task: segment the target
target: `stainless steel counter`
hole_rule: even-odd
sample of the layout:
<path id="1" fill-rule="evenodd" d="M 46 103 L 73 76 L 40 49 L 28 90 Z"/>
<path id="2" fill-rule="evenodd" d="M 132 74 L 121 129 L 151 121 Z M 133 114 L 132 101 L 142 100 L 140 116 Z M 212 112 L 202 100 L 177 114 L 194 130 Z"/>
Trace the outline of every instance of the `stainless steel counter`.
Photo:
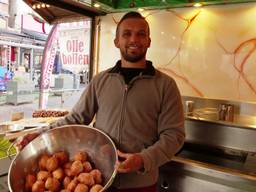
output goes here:
<path id="1" fill-rule="evenodd" d="M 250 176 L 233 171 L 229 169 L 225 169 L 220 167 L 202 163 L 182 158 L 175 157 L 172 162 L 165 165 L 160 168 L 160 176 L 158 184 L 158 191 L 161 192 L 256 192 L 256 176 Z"/>
<path id="2" fill-rule="evenodd" d="M 168 163 L 160 168 L 160 178 L 158 184 L 158 191 L 161 192 L 256 192 L 256 128 L 245 126 L 239 126 L 236 124 L 225 123 L 188 117 L 185 122 L 186 136 L 186 141 L 183 147 L 176 155 L 170 163 Z"/>
<path id="3" fill-rule="evenodd" d="M 242 150 L 240 151 L 254 152 L 256 153 L 256 128 L 246 128 L 227 124 L 227 125 L 214 122 L 203 121 L 195 119 L 186 119 L 185 123 L 186 135 L 186 142 L 197 143 L 205 145 L 221 147 L 229 149 Z"/>
<path id="4" fill-rule="evenodd" d="M 7 174 L 3 175 L 0 175 L 0 191 L 3 192 L 9 192 L 8 185 L 8 178 Z"/>
<path id="5" fill-rule="evenodd" d="M 184 116 L 189 120 L 197 120 L 211 123 L 215 123 L 217 124 L 230 126 L 237 127 L 245 128 L 250 129 L 256 129 L 256 116 L 237 115 L 234 115 L 234 120 L 232 121 L 224 121 L 218 120 L 218 115 L 216 111 L 215 113 L 213 109 L 210 109 L 212 110 L 206 108 L 204 109 L 196 110 L 193 114 Z M 207 111 L 211 111 L 212 112 L 207 112 Z"/>
<path id="6" fill-rule="evenodd" d="M 246 128 L 256 128 L 256 103 L 243 102 L 235 101 L 223 100 L 203 98 L 196 97 L 182 96 L 184 111 L 185 111 L 188 119 L 195 119 L 208 122 L 231 126 L 241 127 Z M 228 106 L 232 107 L 232 114 L 232 118 L 228 119 L 222 119 L 222 115 L 221 111 L 223 106 Z"/>
<path id="7" fill-rule="evenodd" d="M 10 158 L 6 157 L 7 158 L 0 158 L 0 191 L 3 192 L 7 192 L 9 191 L 8 186 L 8 182 L 7 184 L 8 178 L 7 180 L 8 175 L 6 174 L 8 174 L 8 170 L 10 166 L 11 162 Z"/>

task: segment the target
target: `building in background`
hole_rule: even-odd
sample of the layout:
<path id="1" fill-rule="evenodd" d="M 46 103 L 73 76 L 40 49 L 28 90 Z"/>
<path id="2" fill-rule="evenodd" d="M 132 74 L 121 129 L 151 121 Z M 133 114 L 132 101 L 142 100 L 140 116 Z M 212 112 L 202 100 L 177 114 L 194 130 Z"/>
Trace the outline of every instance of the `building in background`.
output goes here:
<path id="1" fill-rule="evenodd" d="M 9 0 L 0 0 L 0 28 L 6 28 L 8 25 L 9 9 Z"/>
<path id="2" fill-rule="evenodd" d="M 40 69 L 40 64 L 42 59 L 45 42 L 50 29 L 50 26 L 43 21 L 40 17 L 36 15 L 34 11 L 22 1 L 18 0 L 0 0 L 0 66 L 4 69 L 6 69 L 8 73 L 13 73 L 12 77 L 19 79 L 20 78 L 32 80 L 38 82 L 38 80 L 36 80 L 37 74 Z M 2 79 L 2 83 L 4 83 L 3 76 Z"/>

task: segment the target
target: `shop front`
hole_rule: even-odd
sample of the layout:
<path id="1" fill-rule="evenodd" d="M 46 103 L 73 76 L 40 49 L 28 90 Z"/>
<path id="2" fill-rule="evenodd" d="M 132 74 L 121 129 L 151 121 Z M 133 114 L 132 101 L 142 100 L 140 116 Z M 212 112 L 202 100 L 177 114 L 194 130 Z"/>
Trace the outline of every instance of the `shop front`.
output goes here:
<path id="1" fill-rule="evenodd" d="M 151 26 L 151 36 L 153 45 L 150 49 L 150 59 L 156 64 L 156 68 L 173 77 L 181 91 L 185 114 L 186 141 L 183 147 L 173 158 L 171 162 L 160 167 L 160 176 L 158 182 L 158 192 L 208 192 L 221 191 L 230 192 L 255 191 L 256 173 L 255 128 L 255 77 L 252 72 L 255 67 L 255 52 L 254 45 L 256 39 L 252 37 L 256 29 L 249 22 L 248 18 L 256 14 L 251 7 L 256 7 L 252 1 L 247 4 L 226 4 L 227 1 L 214 1 L 216 6 L 209 6 L 203 9 L 194 8 L 191 0 L 187 3 L 180 1 L 174 5 L 168 1 L 154 2 L 148 6 L 148 10 L 143 13 Z M 45 11 L 41 9 L 35 10 L 40 14 L 50 23 L 55 24 L 62 22 L 77 21 L 90 18 L 91 26 L 91 32 L 82 23 L 80 28 L 76 26 L 73 30 L 71 24 L 63 24 L 62 29 L 60 24 L 59 35 L 61 39 L 57 53 L 58 66 L 50 70 L 57 72 L 65 70 L 65 75 L 57 79 L 59 86 L 73 86 L 68 83 L 72 74 L 88 71 L 90 77 L 109 67 L 120 57 L 112 41 L 115 36 L 115 27 L 125 11 L 145 8 L 145 2 L 133 1 L 106 5 L 102 0 L 97 3 L 102 8 L 96 9 L 92 3 L 73 1 L 40 1 L 49 4 L 47 9 L 56 11 Z M 25 1 L 32 7 L 38 5 L 38 1 Z M 90 50 L 85 50 L 84 46 L 89 40 Z M 76 34 L 90 34 L 88 39 Z M 225 113 L 224 118 L 220 118 L 223 111 Z M 249 25 L 252 33 L 247 31 Z M 188 103 L 192 104 L 188 110 Z M 227 107 L 222 110 L 222 106 Z"/>

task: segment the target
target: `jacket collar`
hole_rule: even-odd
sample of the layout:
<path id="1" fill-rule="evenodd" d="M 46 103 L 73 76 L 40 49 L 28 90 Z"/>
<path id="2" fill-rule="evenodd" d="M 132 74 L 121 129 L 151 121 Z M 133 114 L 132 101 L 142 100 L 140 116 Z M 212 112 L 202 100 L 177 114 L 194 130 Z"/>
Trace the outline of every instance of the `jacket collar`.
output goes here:
<path id="1" fill-rule="evenodd" d="M 147 75 L 154 76 L 155 74 L 155 68 L 153 66 L 152 62 L 148 60 L 146 62 L 146 68 L 142 71 L 142 75 Z M 121 69 L 121 60 L 119 60 L 114 67 L 110 69 L 109 73 L 120 73 Z"/>

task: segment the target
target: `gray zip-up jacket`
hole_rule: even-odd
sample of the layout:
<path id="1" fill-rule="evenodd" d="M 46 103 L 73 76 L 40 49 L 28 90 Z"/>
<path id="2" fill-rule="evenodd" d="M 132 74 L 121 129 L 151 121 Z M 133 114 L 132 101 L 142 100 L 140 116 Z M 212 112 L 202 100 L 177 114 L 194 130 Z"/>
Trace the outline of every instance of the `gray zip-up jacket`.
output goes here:
<path id="1" fill-rule="evenodd" d="M 118 188 L 132 188 L 149 186 L 155 184 L 158 178 L 158 167 L 171 160 L 174 155 L 182 146 L 185 138 L 184 125 L 184 118 L 181 97 L 175 82 L 172 78 L 157 70 L 153 67 L 151 62 L 147 60 L 147 67 L 140 75 L 134 78 L 126 85 L 123 77 L 120 73 L 121 62 L 119 60 L 115 67 L 102 72 L 95 76 L 86 89 L 70 114 L 52 126 L 57 126 L 67 124 L 89 124 L 96 114 L 95 127 L 102 130 L 110 136 L 120 151 L 128 153 L 140 153 L 144 161 L 144 171 L 124 174 L 118 174 L 113 185 Z"/>

